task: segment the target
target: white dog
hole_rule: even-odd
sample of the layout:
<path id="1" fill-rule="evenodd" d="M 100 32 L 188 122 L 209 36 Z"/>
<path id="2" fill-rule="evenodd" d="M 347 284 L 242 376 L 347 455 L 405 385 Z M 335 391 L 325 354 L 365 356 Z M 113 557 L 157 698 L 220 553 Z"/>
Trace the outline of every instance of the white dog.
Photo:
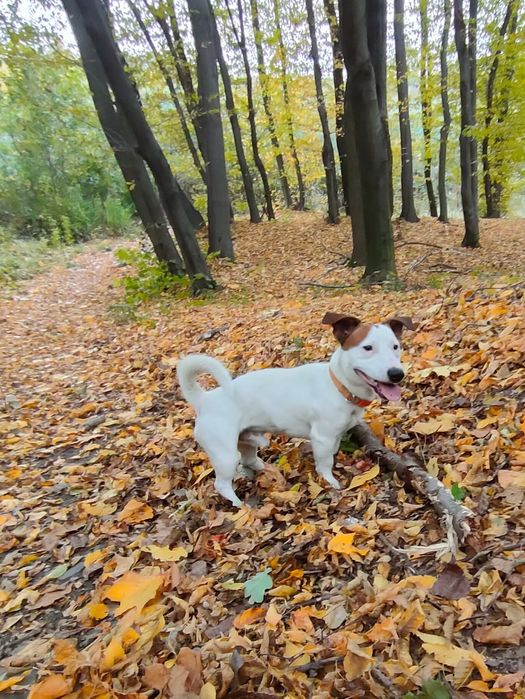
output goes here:
<path id="1" fill-rule="evenodd" d="M 412 321 L 405 317 L 392 318 L 383 324 L 366 324 L 354 317 L 328 312 L 321 322 L 331 325 L 335 336 L 341 345 L 327 363 L 314 363 L 292 368 L 271 368 L 252 372 L 233 379 L 222 363 L 206 355 L 189 355 L 177 364 L 178 379 L 184 396 L 197 412 L 194 434 L 196 440 L 207 453 L 216 475 L 215 486 L 217 491 L 236 506 L 242 505 L 233 488 L 233 479 L 240 461 L 243 467 L 256 471 L 262 471 L 265 465 L 257 455 L 257 448 L 268 444 L 264 432 L 278 432 L 311 440 L 317 472 L 334 488 L 341 487 L 332 472 L 333 462 L 344 433 L 360 421 L 364 407 L 377 397 L 386 400 L 398 400 L 400 396 L 399 382 L 405 377 L 400 361 L 400 341 L 403 328 L 414 329 Z M 220 386 L 206 392 L 198 385 L 197 376 L 207 373 L 212 375 Z"/>

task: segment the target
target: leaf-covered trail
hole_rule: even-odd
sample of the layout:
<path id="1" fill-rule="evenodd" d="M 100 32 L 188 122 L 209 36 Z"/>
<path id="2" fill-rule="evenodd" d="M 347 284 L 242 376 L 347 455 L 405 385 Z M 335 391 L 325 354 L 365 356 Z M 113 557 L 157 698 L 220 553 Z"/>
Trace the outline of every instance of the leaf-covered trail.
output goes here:
<path id="1" fill-rule="evenodd" d="M 225 291 L 210 301 L 170 300 L 145 310 L 141 322 L 118 325 L 110 308 L 121 297 L 112 280 L 122 273 L 110 252 L 80 255 L 76 267 L 36 278 L 15 298 L 3 303 L 0 319 L 1 405 L 0 554 L 0 689 L 20 698 L 34 685 L 32 697 L 244 697 L 389 697 L 415 688 L 441 671 L 459 697 L 482 697 L 491 687 L 512 698 L 522 692 L 525 567 L 523 559 L 525 463 L 523 286 L 515 273 L 523 259 L 525 236 L 522 222 L 484 223 L 482 251 L 465 251 L 452 246 L 460 229 L 427 222 L 401 230 L 398 265 L 410 288 L 400 293 L 352 288 L 337 292 L 300 286 L 304 282 L 353 285 L 358 273 L 339 266 L 347 227 L 328 227 L 314 214 L 294 215 L 260 227 L 237 224 L 237 264 L 213 263 Z M 377 320 L 399 311 L 415 316 L 420 328 L 405 341 L 409 375 L 401 405 L 371 406 L 367 417 L 392 449 L 418 451 L 427 465 L 475 511 L 474 530 L 457 568 L 430 555 L 408 557 L 395 550 L 443 540 L 444 532 L 429 506 L 358 454 L 339 453 L 337 474 L 347 488 L 336 494 L 316 479 L 307 445 L 275 436 L 264 456 L 269 468 L 254 483 L 240 482 L 238 492 L 253 507 L 236 512 L 213 493 L 207 460 L 192 441 L 192 411 L 180 400 L 174 370 L 178 357 L 189 351 L 209 352 L 222 359 L 234 373 L 271 365 L 289 366 L 328 357 L 335 343 L 319 322 L 325 310 L 347 311 Z M 266 569 L 273 585 L 259 602 L 245 598 L 244 583 Z M 439 245 L 439 249 L 402 244 L 414 240 Z"/>

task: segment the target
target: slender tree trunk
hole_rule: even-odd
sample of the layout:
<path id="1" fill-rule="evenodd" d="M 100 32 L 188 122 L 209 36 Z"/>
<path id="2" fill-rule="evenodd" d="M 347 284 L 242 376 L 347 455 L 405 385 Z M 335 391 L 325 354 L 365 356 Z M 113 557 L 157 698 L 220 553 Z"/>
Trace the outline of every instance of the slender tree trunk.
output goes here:
<path id="1" fill-rule="evenodd" d="M 349 185 L 349 205 L 352 228 L 352 252 L 350 260 L 350 266 L 366 266 L 367 260 L 366 234 L 364 212 L 364 203 L 361 179 L 361 173 L 356 141 L 356 129 L 351 98 L 350 80 L 347 79 L 345 91 L 344 114 L 345 121 L 344 128 L 345 149 L 347 154 L 346 163 L 347 178 Z"/>
<path id="2" fill-rule="evenodd" d="M 287 59 L 280 21 L 280 9 L 279 0 L 273 0 L 275 22 L 277 33 L 281 71 L 281 83 L 283 94 L 285 117 L 287 125 L 290 148 L 298 185 L 298 200 L 295 208 L 301 210 L 305 210 L 305 188 L 299 159 L 295 142 L 294 129 L 289 94 L 287 68 Z"/>
<path id="3" fill-rule="evenodd" d="M 288 208 L 292 208 L 292 200 L 287 176 L 285 171 L 284 160 L 277 135 L 276 131 L 275 122 L 271 106 L 271 100 L 268 87 L 268 79 L 265 66 L 263 50 L 261 40 L 261 33 L 259 19 L 259 14 L 257 0 L 250 0 L 253 30 L 257 57 L 259 78 L 260 80 L 263 103 L 268 123 L 272 145 L 279 175 L 280 183 L 285 205 Z"/>
<path id="4" fill-rule="evenodd" d="M 194 88 L 192 75 L 180 32 L 178 28 L 178 24 L 173 3 L 167 1 L 159 7 L 151 5 L 147 0 L 143 0 L 149 11 L 164 35 L 165 41 L 174 64 L 178 79 L 183 91 L 185 105 L 194 129 L 199 149 L 203 160 L 207 161 L 206 143 L 203 137 L 198 111 L 198 96 Z"/>
<path id="5" fill-rule="evenodd" d="M 340 46 L 339 37 L 339 27 L 335 9 L 334 0 L 324 0 L 325 14 L 329 25 L 331 40 L 333 64 L 333 75 L 335 106 L 336 134 L 336 141 L 339 158 L 344 205 L 347 216 L 350 216 L 349 199 L 348 167 L 346 162 L 347 158 L 347 153 L 345 145 L 344 126 L 345 84 L 343 72 L 344 61 Z"/>
<path id="6" fill-rule="evenodd" d="M 472 47 L 467 46 L 467 28 L 465 24 L 463 13 L 463 0 L 454 0 L 454 26 L 455 40 L 458 57 L 460 77 L 461 121 L 460 150 L 461 180 L 461 194 L 465 228 L 465 233 L 462 243 L 462 247 L 479 247 L 479 229 L 477 183 L 477 143 L 472 131 L 476 124 L 475 117 L 475 105 L 474 94 L 477 87 L 473 81 L 475 74 L 472 63 L 473 54 Z M 476 20 L 476 0 L 471 0 L 471 22 Z M 470 45 L 472 29 L 468 31 Z"/>
<path id="7" fill-rule="evenodd" d="M 199 119 L 206 144 L 207 156 L 206 165 L 208 215 L 208 229 L 209 251 L 219 253 L 221 257 L 233 258 L 233 246 L 230 231 L 230 204 L 226 169 L 224 140 L 221 119 L 218 76 L 214 38 L 214 29 L 208 0 L 187 0 L 196 51 L 199 101 Z"/>
<path id="8" fill-rule="evenodd" d="M 198 149 L 195 145 L 186 121 L 186 117 L 179 100 L 175 86 L 167 66 L 158 51 L 156 46 L 137 6 L 132 0 L 127 1 L 155 59 L 167 86 L 178 116 L 184 136 L 194 164 L 202 179 L 204 184 L 206 184 L 206 177 L 205 170 L 200 158 Z"/>
<path id="9" fill-rule="evenodd" d="M 491 126 L 495 115 L 494 100 L 495 84 L 499 66 L 501 55 L 503 51 L 503 42 L 509 26 L 513 13 L 515 5 L 515 0 L 509 0 L 503 22 L 499 30 L 498 43 L 491 65 L 487 82 L 486 99 L 485 124 L 485 134 L 482 143 L 482 161 L 484 177 L 484 187 L 486 206 L 486 218 L 499 218 L 501 214 L 500 206 L 495 206 L 495 191 L 490 164 L 489 154 L 490 136 Z"/>
<path id="10" fill-rule="evenodd" d="M 192 278 L 194 290 L 215 286 L 195 235 L 195 227 L 189 219 L 187 209 L 187 199 L 174 176 L 163 152 L 155 138 L 143 112 L 138 94 L 120 60 L 118 50 L 106 19 L 104 6 L 101 0 L 77 0 L 77 4 L 83 23 L 94 45 L 115 98 L 135 137 L 139 154 L 147 163 L 153 175 L 162 198 L 166 213 L 177 238 L 187 272 Z"/>
<path id="11" fill-rule="evenodd" d="M 391 215 L 393 214 L 393 202 L 394 198 L 392 170 L 392 153 L 388 119 L 387 88 L 386 40 L 387 18 L 387 0 L 366 0 L 366 16 L 369 50 L 375 77 L 377 97 L 384 131 L 388 157 L 390 209 Z"/>
<path id="12" fill-rule="evenodd" d="M 444 22 L 441 40 L 440 57 L 441 76 L 440 83 L 441 98 L 443 117 L 443 124 L 440 130 L 439 164 L 438 179 L 438 189 L 440 209 L 439 220 L 444 223 L 448 223 L 448 208 L 446 182 L 447 150 L 448 138 L 451 122 L 451 118 L 448 94 L 448 57 L 447 59 L 451 13 L 451 0 L 444 0 Z"/>
<path id="13" fill-rule="evenodd" d="M 242 55 L 246 78 L 246 85 L 248 109 L 248 116 L 250 127 L 250 134 L 253 157 L 263 185 L 266 212 L 268 219 L 275 219 L 271 191 L 265 166 L 259 152 L 257 132 L 255 117 L 255 110 L 253 98 L 253 84 L 247 50 L 244 25 L 242 0 L 238 0 L 239 28 L 238 30 L 228 1 L 229 0 L 225 0 L 232 30 L 234 34 L 237 45 Z"/>
<path id="14" fill-rule="evenodd" d="M 378 52 L 376 47 L 369 48 L 369 42 L 381 41 L 381 36 L 367 31 L 367 0 L 340 1 L 341 41 L 350 81 L 350 98 L 355 126 L 356 145 L 361 178 L 364 220 L 365 224 L 367 261 L 364 276 L 369 281 L 382 281 L 395 275 L 394 251 L 390 209 L 390 189 L 388 145 L 379 105 L 374 71 L 371 54 Z"/>
<path id="15" fill-rule="evenodd" d="M 337 193 L 337 183 L 335 167 L 335 161 L 322 85 L 322 78 L 315 26 L 315 17 L 312 0 L 306 0 L 307 17 L 311 42 L 311 55 L 314 67 L 314 76 L 316 88 L 317 101 L 317 105 L 323 133 L 323 141 L 322 156 L 325 173 L 326 186 L 328 205 L 328 218 L 331 223 L 335 223 L 339 222 L 339 207 Z"/>
<path id="16" fill-rule="evenodd" d="M 82 62 L 96 111 L 102 128 L 126 183 L 137 213 L 151 242 L 157 258 L 167 263 L 169 271 L 173 274 L 180 274 L 184 270 L 184 265 L 166 224 L 161 204 L 150 180 L 144 163 L 135 151 L 134 140 L 124 120 L 114 107 L 104 71 L 91 40 L 84 27 L 83 23 L 78 21 L 79 11 L 75 0 L 64 0 L 63 4 L 70 21 L 78 46 Z"/>
<path id="17" fill-rule="evenodd" d="M 404 0 L 394 0 L 394 28 L 397 82 L 398 103 L 401 149 L 401 184 L 402 206 L 400 218 L 410 222 L 415 222 L 419 220 L 416 213 L 414 198 L 413 171 L 412 141 L 410 121 L 408 84 L 408 72 L 406 54 L 404 26 Z"/>
<path id="18" fill-rule="evenodd" d="M 223 54 L 221 42 L 214 13 L 209 0 L 207 0 L 210 14 L 212 21 L 215 50 L 218 61 L 224 88 L 226 107 L 228 111 L 236 152 L 250 214 L 250 221 L 258 224 L 261 220 L 255 196 L 253 185 L 252 178 L 245 155 L 238 115 L 235 106 L 233 91 L 230 77 L 228 67 Z"/>
<path id="19" fill-rule="evenodd" d="M 429 49 L 428 26 L 428 10 L 427 6 L 428 0 L 419 0 L 419 8 L 421 24 L 420 81 L 421 104 L 422 114 L 422 121 L 424 141 L 424 171 L 426 188 L 429 203 L 430 217 L 437 217 L 437 208 L 432 179 L 432 149 L 431 140 L 432 118 L 432 100 L 431 91 L 429 85 Z"/>

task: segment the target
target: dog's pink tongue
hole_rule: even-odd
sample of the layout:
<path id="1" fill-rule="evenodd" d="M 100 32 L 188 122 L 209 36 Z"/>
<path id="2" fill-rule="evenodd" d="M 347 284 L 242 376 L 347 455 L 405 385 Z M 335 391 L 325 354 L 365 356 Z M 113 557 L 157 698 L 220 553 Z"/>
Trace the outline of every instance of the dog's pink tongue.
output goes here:
<path id="1" fill-rule="evenodd" d="M 384 398 L 390 401 L 396 401 L 401 399 L 401 390 L 399 385 L 390 384 L 384 383 L 379 383 L 380 391 Z"/>

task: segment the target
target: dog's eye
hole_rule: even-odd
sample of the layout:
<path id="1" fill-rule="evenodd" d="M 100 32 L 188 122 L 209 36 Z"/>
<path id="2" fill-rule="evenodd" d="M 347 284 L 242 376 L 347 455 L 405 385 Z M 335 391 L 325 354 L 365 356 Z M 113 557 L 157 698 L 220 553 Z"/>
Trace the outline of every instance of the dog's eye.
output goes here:
<path id="1" fill-rule="evenodd" d="M 399 345 L 397 344 L 394 345 L 394 350 L 398 350 L 399 349 Z"/>
<path id="2" fill-rule="evenodd" d="M 367 346 L 363 346 L 363 349 L 367 351 L 372 351 L 373 347 L 370 345 L 365 345 Z"/>

